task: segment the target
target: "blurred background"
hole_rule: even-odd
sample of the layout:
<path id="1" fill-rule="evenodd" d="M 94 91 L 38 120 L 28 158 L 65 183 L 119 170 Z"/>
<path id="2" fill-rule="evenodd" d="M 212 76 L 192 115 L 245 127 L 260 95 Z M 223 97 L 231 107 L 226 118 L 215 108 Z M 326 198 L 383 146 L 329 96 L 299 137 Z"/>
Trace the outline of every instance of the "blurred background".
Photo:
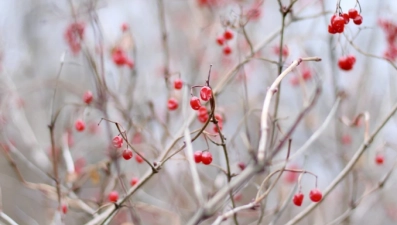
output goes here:
<path id="1" fill-rule="evenodd" d="M 190 86 L 205 85 L 212 64 L 210 84 L 216 92 L 216 111 L 222 118 L 231 174 L 239 174 L 245 166 L 254 163 L 251 152 L 258 148 L 262 107 L 267 89 L 281 72 L 296 59 L 303 57 L 321 57 L 321 62 L 303 62 L 284 78 L 271 107 L 271 113 L 277 107 L 276 119 L 272 117 L 273 144 L 278 143 L 313 97 L 316 86 L 323 88 L 319 99 L 293 132 L 288 167 L 308 171 L 318 176 L 317 185 L 320 190 L 325 189 L 347 164 L 364 140 L 366 126 L 371 134 L 397 101 L 396 83 L 397 33 L 397 3 L 393 0 L 374 1 L 336 0 L 122 0 L 102 0 L 1 0 L 0 5 L 0 194 L 0 221 L 7 225 L 7 215 L 17 224 L 86 224 L 109 205 L 108 194 L 113 190 L 117 190 L 121 199 L 130 188 L 133 177 L 140 180 L 151 168 L 135 158 L 125 161 L 121 156 L 122 149 L 112 147 L 112 138 L 120 133 L 114 122 L 100 121 L 104 118 L 119 123 L 130 143 L 150 162 L 157 162 L 166 151 L 174 152 L 183 145 L 183 128 L 187 122 L 191 132 L 204 126 L 189 105 Z M 394 193 L 397 179 L 394 169 L 397 155 L 396 118 L 392 117 L 354 167 L 318 207 L 296 224 L 395 224 L 397 220 L 397 199 Z M 185 149 L 166 161 L 160 171 L 139 188 L 108 224 L 187 224 L 199 207 Z M 313 175 L 284 172 L 280 180 L 270 179 L 277 184 L 255 210 L 244 210 L 237 214 L 238 224 L 285 224 L 310 204 L 309 193 L 316 185 Z M 212 165 L 196 164 L 205 202 L 229 182 L 224 172 L 228 166 L 221 146 L 213 144 L 208 138 L 221 142 L 211 122 L 206 129 L 207 135 L 202 135 L 192 143 L 193 151 L 208 150 L 214 155 Z M 240 206 L 250 203 L 255 197 L 262 182 L 269 173 L 283 165 L 288 149 L 286 144 L 272 161 L 269 171 L 258 175 L 233 193 L 233 204 Z M 331 17 L 337 11 L 346 12 L 355 7 L 363 18 L 362 25 L 355 25 L 351 19 L 341 34 L 330 34 L 327 30 Z M 232 202 L 226 198 L 223 206 L 201 224 L 212 224 L 218 216 L 232 209 Z M 338 65 L 338 61 L 349 54 L 357 58 L 352 69 L 345 72 Z M 291 199 L 300 187 L 305 198 L 301 207 L 294 206 Z M 227 29 L 234 36 L 220 45 L 217 40 Z M 280 4 L 292 10 L 286 14 L 283 27 Z M 168 102 L 172 98 L 178 102 L 177 110 L 168 110 Z M 175 79 L 183 80 L 183 90 L 176 90 L 174 86 Z M 86 128 L 76 130 L 76 122 L 81 121 Z M 55 181 L 59 181 L 61 196 L 59 201 Z M 229 218 L 222 224 L 237 224 L 233 218 Z M 87 91 L 92 93 L 92 103 L 86 100 Z M 199 89 L 193 88 L 192 93 L 198 97 Z"/>

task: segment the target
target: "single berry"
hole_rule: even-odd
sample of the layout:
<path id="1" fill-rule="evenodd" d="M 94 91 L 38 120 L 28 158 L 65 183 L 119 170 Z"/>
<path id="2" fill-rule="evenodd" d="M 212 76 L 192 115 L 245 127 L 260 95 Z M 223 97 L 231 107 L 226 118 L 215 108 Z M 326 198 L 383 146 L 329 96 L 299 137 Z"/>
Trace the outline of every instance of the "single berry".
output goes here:
<path id="1" fill-rule="evenodd" d="M 219 123 L 223 123 L 223 118 L 221 114 L 217 113 L 216 112 L 214 116 L 215 118 L 218 122 Z"/>
<path id="2" fill-rule="evenodd" d="M 123 23 L 121 27 L 121 30 L 124 32 L 128 30 L 129 28 L 128 24 L 124 23 Z"/>
<path id="3" fill-rule="evenodd" d="M 336 16 L 331 22 L 333 27 L 337 28 L 344 27 L 345 23 L 345 19 L 341 16 Z"/>
<path id="4" fill-rule="evenodd" d="M 230 46 L 226 45 L 225 47 L 224 45 L 223 52 L 225 55 L 228 55 L 232 53 L 232 48 L 231 50 Z"/>
<path id="5" fill-rule="evenodd" d="M 140 155 L 136 154 L 135 158 L 136 162 L 140 164 L 141 163 L 144 161 L 142 157 Z"/>
<path id="6" fill-rule="evenodd" d="M 218 121 L 218 126 L 217 128 L 217 126 L 215 125 L 213 126 L 213 130 L 215 133 L 219 133 L 219 132 L 218 127 L 221 131 L 223 128 L 223 123 Z"/>
<path id="7" fill-rule="evenodd" d="M 218 45 L 222 46 L 224 44 L 225 40 L 223 36 L 221 35 L 217 37 L 216 41 Z"/>
<path id="8" fill-rule="evenodd" d="M 198 114 L 199 118 L 201 116 L 209 115 L 208 114 L 207 110 L 205 106 L 201 106 L 198 110 Z"/>
<path id="9" fill-rule="evenodd" d="M 84 121 L 83 121 L 80 119 L 75 122 L 75 126 L 76 130 L 80 132 L 84 131 L 85 127 L 85 125 Z"/>
<path id="10" fill-rule="evenodd" d="M 64 215 L 65 214 L 68 212 L 68 208 L 67 204 L 63 203 L 61 206 L 61 209 Z"/>
<path id="11" fill-rule="evenodd" d="M 233 33 L 231 30 L 225 30 L 224 34 L 223 35 L 224 39 L 229 40 L 233 39 L 234 34 Z"/>
<path id="12" fill-rule="evenodd" d="M 207 165 L 211 164 L 212 160 L 212 155 L 211 153 L 207 151 L 208 152 L 203 152 L 201 156 L 202 163 L 206 165 Z"/>
<path id="13" fill-rule="evenodd" d="M 320 190 L 316 188 L 314 189 L 312 189 L 309 194 L 310 199 L 314 202 L 318 202 L 321 201 L 322 197 L 322 194 Z"/>
<path id="14" fill-rule="evenodd" d="M 83 100 L 86 104 L 90 104 L 91 103 L 93 99 L 93 95 L 91 91 L 86 91 L 83 96 Z"/>
<path id="15" fill-rule="evenodd" d="M 384 162 L 384 156 L 381 154 L 377 154 L 375 158 L 375 161 L 377 165 L 382 165 Z"/>
<path id="16" fill-rule="evenodd" d="M 139 181 L 139 179 L 135 177 L 134 176 L 131 180 L 130 184 L 131 186 L 135 186 Z"/>
<path id="17" fill-rule="evenodd" d="M 176 110 L 178 107 L 178 103 L 176 99 L 171 97 L 168 101 L 168 105 L 167 105 L 169 110 Z"/>
<path id="18" fill-rule="evenodd" d="M 108 196 L 109 201 L 112 202 L 117 202 L 119 195 L 118 197 L 118 192 L 116 191 L 111 191 Z"/>
<path id="19" fill-rule="evenodd" d="M 203 86 L 200 91 L 200 96 L 203 101 L 207 101 L 211 98 L 212 94 L 211 88 L 210 88 L 207 86 Z"/>
<path id="20" fill-rule="evenodd" d="M 296 193 L 293 198 L 293 203 L 297 206 L 301 206 L 304 198 L 304 195 L 300 192 L 298 193 Z"/>
<path id="21" fill-rule="evenodd" d="M 197 151 L 195 152 L 194 153 L 194 160 L 197 164 L 198 163 L 202 162 L 202 153 L 203 155 L 202 151 Z"/>
<path id="22" fill-rule="evenodd" d="M 305 69 L 302 73 L 302 78 L 306 81 L 311 79 L 312 78 L 312 74 L 311 70 L 307 69 Z"/>
<path id="23" fill-rule="evenodd" d="M 191 100 L 190 101 L 191 108 L 194 110 L 196 110 L 200 109 L 201 105 L 199 98 L 195 96 L 192 96 Z"/>
<path id="24" fill-rule="evenodd" d="M 238 166 L 241 170 L 244 170 L 246 168 L 246 164 L 242 162 L 240 162 L 239 161 Z"/>
<path id="25" fill-rule="evenodd" d="M 331 25 L 333 24 L 329 24 L 328 27 L 328 32 L 331 34 L 336 34 L 337 32 L 337 30 Z"/>
<path id="26" fill-rule="evenodd" d="M 359 15 L 358 11 L 355 9 L 349 9 L 348 14 L 350 19 L 352 19 L 356 18 L 357 15 Z"/>
<path id="27" fill-rule="evenodd" d="M 349 134 L 345 134 L 341 137 L 341 141 L 343 145 L 350 145 L 352 141 L 352 139 L 350 135 Z"/>
<path id="28" fill-rule="evenodd" d="M 121 148 L 123 144 L 123 138 L 119 136 L 115 136 L 112 141 L 114 147 L 117 148 Z"/>
<path id="29" fill-rule="evenodd" d="M 208 114 L 204 114 L 206 115 L 198 116 L 198 120 L 202 123 L 208 122 L 207 121 L 209 118 Z"/>
<path id="30" fill-rule="evenodd" d="M 342 16 L 344 19 L 345 24 L 348 24 L 349 22 L 349 15 L 347 13 L 343 13 L 345 14 L 342 14 Z"/>
<path id="31" fill-rule="evenodd" d="M 361 15 L 357 15 L 353 20 L 354 24 L 359 25 L 361 25 L 363 20 L 362 16 Z"/>
<path id="32" fill-rule="evenodd" d="M 113 61 L 117 66 L 121 66 L 125 64 L 126 64 L 127 60 L 127 58 L 123 51 L 120 49 L 116 49 L 113 53 L 112 57 Z"/>
<path id="33" fill-rule="evenodd" d="M 128 160 L 132 158 L 133 154 L 132 150 L 128 149 L 125 149 L 122 154 L 123 158 L 126 160 Z"/>
<path id="34" fill-rule="evenodd" d="M 183 81 L 182 80 L 178 78 L 179 79 L 175 79 L 174 82 L 174 88 L 178 90 L 180 90 L 181 89 L 183 85 Z"/>

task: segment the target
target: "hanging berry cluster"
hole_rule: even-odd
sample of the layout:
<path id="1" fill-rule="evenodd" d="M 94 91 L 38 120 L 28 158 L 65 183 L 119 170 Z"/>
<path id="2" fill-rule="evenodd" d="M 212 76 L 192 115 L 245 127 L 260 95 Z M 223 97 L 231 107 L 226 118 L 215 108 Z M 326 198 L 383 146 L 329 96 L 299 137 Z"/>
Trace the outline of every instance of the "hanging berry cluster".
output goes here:
<path id="1" fill-rule="evenodd" d="M 227 43 L 227 41 L 229 41 L 233 39 L 234 35 L 233 31 L 226 29 L 223 34 L 218 36 L 216 40 L 216 43 L 217 41 L 218 45 L 223 46 L 223 51 L 224 55 L 230 55 L 232 53 L 232 49 L 231 48 Z"/>
<path id="2" fill-rule="evenodd" d="M 315 176 L 316 180 L 315 184 L 315 188 L 311 190 L 309 194 L 309 198 L 314 202 L 318 202 L 322 200 L 322 193 L 317 187 L 317 176 L 311 173 L 312 172 L 297 170 L 286 170 L 288 171 L 297 173 L 301 173 L 301 174 L 298 181 L 299 187 L 299 192 L 294 195 L 292 200 L 295 205 L 297 206 L 301 206 L 303 202 L 304 196 L 304 195 L 301 191 L 301 179 L 303 174 L 307 173 L 312 175 Z"/>
<path id="3" fill-rule="evenodd" d="M 196 151 L 194 154 L 194 160 L 196 163 L 200 163 L 201 161 L 204 165 L 208 165 L 211 164 L 212 161 L 212 159 L 213 161 L 211 152 L 207 151 Z"/>
<path id="4" fill-rule="evenodd" d="M 349 13 L 344 13 L 340 12 L 333 15 L 330 20 L 330 24 L 328 26 L 328 31 L 330 34 L 343 33 L 345 26 L 345 25 L 349 23 L 350 19 L 352 19 L 354 24 L 359 25 L 361 25 L 363 20 L 362 16 L 360 15 L 356 9 L 351 9 L 347 12 Z"/>
<path id="5" fill-rule="evenodd" d="M 352 69 L 356 61 L 356 59 L 354 55 L 346 55 L 348 56 L 343 56 L 339 58 L 338 63 L 339 68 L 343 70 L 348 71 Z"/>

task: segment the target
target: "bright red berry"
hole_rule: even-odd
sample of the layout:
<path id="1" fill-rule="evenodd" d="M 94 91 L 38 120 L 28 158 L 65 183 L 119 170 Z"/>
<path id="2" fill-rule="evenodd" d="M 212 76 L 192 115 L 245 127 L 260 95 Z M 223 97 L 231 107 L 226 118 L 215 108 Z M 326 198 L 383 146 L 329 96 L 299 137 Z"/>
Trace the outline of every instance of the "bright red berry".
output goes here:
<path id="1" fill-rule="evenodd" d="M 123 138 L 119 136 L 115 136 L 112 141 L 114 147 L 117 148 L 121 148 L 123 144 Z"/>
<path id="2" fill-rule="evenodd" d="M 175 79 L 174 82 L 174 88 L 178 90 L 180 90 L 181 89 L 183 85 L 183 81 L 182 80 L 178 78 L 179 79 Z"/>
<path id="3" fill-rule="evenodd" d="M 123 158 L 126 160 L 128 160 L 132 158 L 133 154 L 132 150 L 128 149 L 125 149 L 122 154 Z"/>
<path id="4" fill-rule="evenodd" d="M 201 116 L 208 115 L 208 114 L 207 110 L 205 106 L 201 106 L 198 110 L 198 116 Z"/>
<path id="5" fill-rule="evenodd" d="M 197 164 L 198 163 L 202 162 L 202 153 L 203 155 L 202 151 L 197 151 L 195 152 L 194 153 L 194 160 Z"/>
<path id="6" fill-rule="evenodd" d="M 221 130 L 223 129 L 223 123 L 222 122 L 218 122 L 218 123 L 218 127 L 216 125 L 214 125 L 213 130 L 215 133 L 219 133 L 219 132 L 218 128 L 219 126 L 220 131 Z"/>
<path id="7" fill-rule="evenodd" d="M 89 90 L 85 92 L 83 96 L 83 100 L 86 104 L 90 104 L 91 103 L 93 99 L 93 95 L 91 91 L 89 91 Z"/>
<path id="8" fill-rule="evenodd" d="M 223 36 L 221 35 L 217 37 L 216 41 L 218 44 L 218 45 L 222 46 L 224 44 L 225 40 Z"/>
<path id="9" fill-rule="evenodd" d="M 336 34 L 337 32 L 337 30 L 331 25 L 333 24 L 329 24 L 328 27 L 328 32 L 331 34 Z"/>
<path id="10" fill-rule="evenodd" d="M 84 131 L 85 127 L 85 125 L 84 121 L 83 121 L 80 119 L 75 122 L 75 126 L 76 130 L 80 132 Z"/>
<path id="11" fill-rule="evenodd" d="M 314 202 L 318 202 L 321 201 L 322 197 L 322 194 L 320 190 L 316 188 L 314 189 L 312 189 L 309 194 L 310 199 Z"/>
<path id="12" fill-rule="evenodd" d="M 337 28 L 342 27 L 344 27 L 345 23 L 345 19 L 344 18 L 340 16 L 336 16 L 336 18 L 335 16 L 331 22 L 333 27 Z"/>
<path id="13" fill-rule="evenodd" d="M 343 56 L 339 58 L 338 62 L 338 66 L 343 70 L 348 71 L 352 69 L 354 64 L 355 64 L 356 60 L 355 56 L 351 55 L 347 55 L 349 56 Z"/>
<path id="14" fill-rule="evenodd" d="M 203 101 L 207 101 L 211 98 L 212 94 L 211 88 L 210 88 L 207 86 L 203 86 L 200 91 L 200 96 Z"/>
<path id="15" fill-rule="evenodd" d="M 136 162 L 140 164 L 141 163 L 144 161 L 142 157 L 140 155 L 136 154 L 135 158 Z"/>
<path id="16" fill-rule="evenodd" d="M 168 109 L 171 110 L 176 110 L 178 107 L 178 103 L 176 99 L 171 97 L 168 101 Z"/>
<path id="17" fill-rule="evenodd" d="M 355 9 L 349 9 L 348 14 L 350 19 L 352 19 L 356 18 L 357 14 L 358 16 L 358 11 Z"/>
<path id="18" fill-rule="evenodd" d="M 233 39 L 234 34 L 233 33 L 231 30 L 225 30 L 224 34 L 223 35 L 224 39 L 229 40 Z"/>
<path id="19" fill-rule="evenodd" d="M 345 14 L 342 14 L 342 16 L 344 19 L 345 24 L 348 24 L 349 22 L 349 15 L 347 13 L 343 13 Z"/>
<path id="20" fill-rule="evenodd" d="M 193 95 L 190 101 L 191 108 L 194 110 L 196 110 L 200 109 L 201 105 L 201 103 L 198 97 L 194 96 Z"/>
<path id="21" fill-rule="evenodd" d="M 65 214 L 68 212 L 68 208 L 67 204 L 63 203 L 61 206 L 61 209 L 64 215 Z"/>
<path id="22" fill-rule="evenodd" d="M 225 47 L 224 45 L 223 52 L 225 55 L 228 55 L 232 53 L 232 50 L 230 46 L 226 45 Z"/>
<path id="23" fill-rule="evenodd" d="M 119 195 L 118 197 L 118 192 L 116 191 L 111 191 L 108 196 L 109 201 L 112 202 L 117 202 Z"/>
<path id="24" fill-rule="evenodd" d="M 353 20 L 353 22 L 357 25 L 361 25 L 363 20 L 363 19 L 361 15 L 357 15 Z"/>
<path id="25" fill-rule="evenodd" d="M 304 198 L 304 195 L 300 192 L 298 193 L 296 193 L 293 197 L 293 203 L 297 206 L 301 206 Z"/>
<path id="26" fill-rule="evenodd" d="M 201 156 L 202 163 L 206 165 L 212 164 L 211 163 L 213 159 L 212 160 L 212 155 L 211 153 L 207 151 L 208 152 L 203 152 Z"/>
<path id="27" fill-rule="evenodd" d="M 382 165 L 384 162 L 384 158 L 383 154 L 377 154 L 375 158 L 375 161 L 377 165 Z"/>
<path id="28" fill-rule="evenodd" d="M 112 57 L 113 61 L 117 66 L 121 66 L 127 63 L 127 57 L 121 49 L 116 49 L 113 53 Z"/>
<path id="29" fill-rule="evenodd" d="M 198 119 L 201 123 L 203 123 L 207 122 L 208 118 L 209 120 L 209 115 L 207 114 L 200 116 L 199 114 Z"/>
<path id="30" fill-rule="evenodd" d="M 130 184 L 131 186 L 135 186 L 139 181 L 139 179 L 135 177 L 134 176 L 131 180 Z"/>

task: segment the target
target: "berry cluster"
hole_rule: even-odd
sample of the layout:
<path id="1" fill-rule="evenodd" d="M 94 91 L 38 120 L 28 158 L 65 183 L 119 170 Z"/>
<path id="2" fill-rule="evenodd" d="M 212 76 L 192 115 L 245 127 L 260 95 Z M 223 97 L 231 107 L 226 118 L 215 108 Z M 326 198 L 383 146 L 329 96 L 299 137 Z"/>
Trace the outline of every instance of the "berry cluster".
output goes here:
<path id="1" fill-rule="evenodd" d="M 311 190 L 309 194 L 309 198 L 314 202 L 318 202 L 321 201 L 322 197 L 322 193 L 319 189 L 315 188 Z M 303 202 L 304 196 L 304 194 L 299 191 L 299 192 L 294 195 L 293 198 L 293 203 L 297 206 L 301 206 Z"/>
<path id="2" fill-rule="evenodd" d="M 212 91 L 210 87 L 206 86 L 202 86 L 201 90 L 200 91 L 200 96 L 201 100 L 206 101 L 210 100 L 212 96 Z M 190 100 L 190 105 L 193 110 L 199 110 L 201 107 L 201 103 L 199 98 L 195 96 L 192 96 Z"/>
<path id="3" fill-rule="evenodd" d="M 112 54 L 112 57 L 113 61 L 116 65 L 120 67 L 126 65 L 131 69 L 134 67 L 134 61 L 128 57 L 126 53 L 125 53 L 123 49 L 119 48 L 115 48 Z"/>
<path id="4" fill-rule="evenodd" d="M 71 23 L 66 29 L 65 34 L 64 32 L 64 37 L 72 53 L 75 54 L 79 53 L 81 49 L 81 40 L 82 40 L 84 36 L 85 24 L 81 22 L 74 22 L 76 23 Z"/>
<path id="5" fill-rule="evenodd" d="M 197 113 L 198 111 L 198 120 L 202 123 L 208 122 L 206 121 L 209 119 L 209 115 L 207 110 L 205 106 L 202 106 L 198 109 Z"/>
<path id="6" fill-rule="evenodd" d="M 219 35 L 216 39 L 216 43 L 217 41 L 218 45 L 223 46 L 223 51 L 224 55 L 228 55 L 232 53 L 232 49 L 231 48 L 227 43 L 227 41 L 232 40 L 234 36 L 234 34 L 231 30 L 227 29 L 226 29 L 222 35 Z"/>
<path id="7" fill-rule="evenodd" d="M 397 59 L 397 24 L 393 23 L 392 21 L 384 20 L 379 20 L 379 22 L 378 23 L 385 33 L 386 34 L 387 44 L 387 48 L 383 55 L 384 57 L 385 58 L 389 60 L 394 61 Z"/>
<path id="8" fill-rule="evenodd" d="M 330 22 L 328 26 L 328 31 L 330 34 L 343 33 L 345 25 L 349 23 L 350 19 L 352 19 L 354 24 L 359 25 L 361 25 L 363 20 L 362 16 L 360 15 L 356 9 L 349 9 L 348 13 L 343 13 L 335 14 L 331 17 Z"/>
<path id="9" fill-rule="evenodd" d="M 202 152 L 204 151 L 196 151 L 194 154 L 194 160 L 196 163 L 200 163 L 201 161 L 204 165 L 208 165 L 211 164 L 212 160 L 213 160 L 212 158 L 212 154 L 208 151 Z"/>
<path id="10" fill-rule="evenodd" d="M 346 55 L 348 56 L 343 56 L 339 58 L 338 63 L 339 68 L 343 70 L 348 71 L 352 69 L 356 61 L 356 59 L 354 55 Z"/>

